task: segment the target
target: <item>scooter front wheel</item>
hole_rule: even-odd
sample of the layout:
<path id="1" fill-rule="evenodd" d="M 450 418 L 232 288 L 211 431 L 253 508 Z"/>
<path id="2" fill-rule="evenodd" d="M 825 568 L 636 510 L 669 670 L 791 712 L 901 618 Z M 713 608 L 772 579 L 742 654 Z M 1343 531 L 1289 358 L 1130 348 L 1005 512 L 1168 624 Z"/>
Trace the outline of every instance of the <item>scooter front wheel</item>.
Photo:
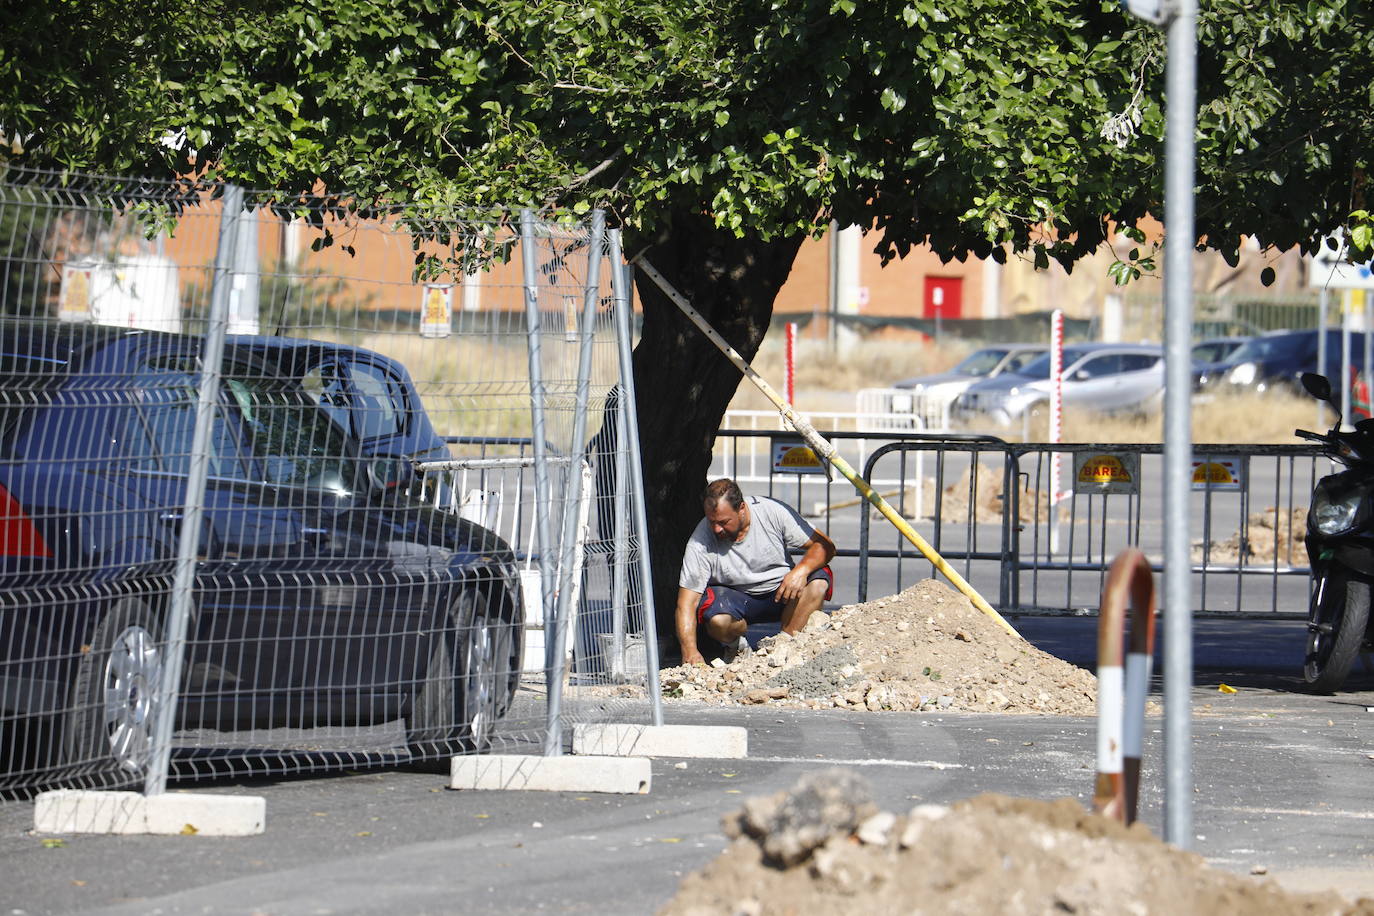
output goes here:
<path id="1" fill-rule="evenodd" d="M 1335 692 L 1344 682 L 1364 641 L 1370 608 L 1370 583 L 1339 566 L 1329 571 L 1317 580 L 1309 612 L 1307 650 L 1304 665 L 1304 679 L 1311 690 L 1322 693 Z"/>

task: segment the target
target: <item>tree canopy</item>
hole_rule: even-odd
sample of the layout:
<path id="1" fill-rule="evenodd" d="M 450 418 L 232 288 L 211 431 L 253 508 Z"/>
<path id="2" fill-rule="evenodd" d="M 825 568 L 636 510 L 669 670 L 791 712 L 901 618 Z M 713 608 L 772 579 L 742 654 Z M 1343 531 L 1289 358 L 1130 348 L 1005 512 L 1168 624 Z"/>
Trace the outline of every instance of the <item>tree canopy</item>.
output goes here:
<path id="1" fill-rule="evenodd" d="M 920 243 L 952 257 L 1043 245 L 1067 263 L 1099 242 L 1106 218 L 1129 224 L 1160 207 L 1163 35 L 1106 4 L 1051 0 L 1015 4 L 798 0 L 770 2 L 483 2 L 458 5 L 432 0 L 237 3 L 220 0 L 191 10 L 159 1 L 23 4 L 6 17 L 0 55 L 0 129 L 35 161 L 109 170 L 187 168 L 186 155 L 250 186 L 308 193 L 320 183 L 372 199 L 479 205 L 607 205 L 629 230 L 656 231 L 675 207 L 702 211 L 731 232 L 772 237 L 812 231 L 833 219 L 879 230 L 874 243 L 897 255 Z M 1308 243 L 1362 206 L 1374 80 L 1369 9 L 1343 0 L 1232 2 L 1205 3 L 1199 21 L 1198 231 L 1207 245 L 1230 251 L 1244 232 L 1282 247 Z M 1111 118 L 1128 127 L 1119 146 L 1101 135 Z"/>
<path id="2" fill-rule="evenodd" d="M 469 0 L 211 0 L 188 7 L 159 0 L 57 0 L 13 5 L 0 20 L 0 130 L 26 161 L 92 169 L 175 172 L 199 169 L 289 198 L 323 187 L 368 201 L 423 205 L 606 207 L 631 248 L 647 255 L 748 358 L 766 332 L 774 298 L 802 238 L 835 221 L 863 226 L 886 257 L 926 244 L 945 259 L 1027 252 L 1040 265 L 1054 258 L 1069 267 L 1119 227 L 1162 213 L 1164 35 L 1106 3 L 1089 0 L 969 0 L 955 5 L 923 0 Z M 1374 96 L 1374 10 L 1347 0 L 1210 0 L 1198 17 L 1197 240 L 1234 257 L 1244 234 L 1279 248 L 1306 247 L 1364 210 Z M 650 509 L 665 535 L 655 550 L 660 587 L 700 509 L 691 503 L 708 463 L 711 437 L 739 379 L 654 290 L 641 287 L 646 319 L 635 370 L 642 386 L 676 402 L 655 407 L 689 429 L 687 457 L 646 446 Z"/>

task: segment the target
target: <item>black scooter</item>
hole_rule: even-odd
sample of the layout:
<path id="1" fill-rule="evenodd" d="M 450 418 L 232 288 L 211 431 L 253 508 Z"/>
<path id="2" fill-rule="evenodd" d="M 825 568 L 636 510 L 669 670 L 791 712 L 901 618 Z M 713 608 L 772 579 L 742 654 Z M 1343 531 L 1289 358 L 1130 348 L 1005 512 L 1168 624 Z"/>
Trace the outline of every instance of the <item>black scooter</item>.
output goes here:
<path id="1" fill-rule="evenodd" d="M 1325 376 L 1303 372 L 1301 382 L 1306 391 L 1337 409 L 1336 425 L 1326 434 L 1295 429 L 1297 437 L 1322 444 L 1332 458 L 1348 468 L 1321 478 L 1314 487 L 1307 519 L 1306 547 L 1314 584 L 1310 601 L 1304 679 L 1314 692 L 1332 693 L 1343 685 L 1358 654 L 1371 650 L 1370 608 L 1371 584 L 1374 580 L 1374 418 L 1360 420 L 1350 432 L 1342 431 L 1338 404 L 1333 400 L 1331 384 Z"/>

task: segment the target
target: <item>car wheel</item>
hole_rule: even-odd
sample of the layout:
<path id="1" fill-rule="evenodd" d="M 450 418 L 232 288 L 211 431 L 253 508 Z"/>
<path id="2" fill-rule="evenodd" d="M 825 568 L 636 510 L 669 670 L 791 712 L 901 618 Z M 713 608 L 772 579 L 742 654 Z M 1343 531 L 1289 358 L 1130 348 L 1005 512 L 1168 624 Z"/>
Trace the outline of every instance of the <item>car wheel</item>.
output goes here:
<path id="1" fill-rule="evenodd" d="M 145 778 L 152 755 L 164 658 L 156 636 L 158 629 L 155 614 L 140 600 L 129 598 L 118 601 L 96 627 L 78 667 L 63 728 L 63 767 L 87 781 L 107 787 L 122 787 L 138 784 Z"/>
<path id="2" fill-rule="evenodd" d="M 463 688 L 460 692 L 462 703 L 462 721 L 467 723 L 467 738 L 470 749 L 480 752 L 485 750 L 491 745 L 497 719 L 503 710 L 509 677 L 510 641 L 510 629 L 504 621 L 487 616 L 478 618 L 465 645 L 464 677 Z"/>
<path id="3" fill-rule="evenodd" d="M 434 638 L 423 680 L 413 698 L 407 723 L 407 742 L 414 757 L 430 757 L 458 752 L 482 752 L 490 746 L 496 719 L 504 706 L 503 697 L 508 687 L 511 630 L 510 623 L 490 614 L 484 597 L 476 592 L 466 592 L 455 601 L 448 613 L 443 631 Z"/>

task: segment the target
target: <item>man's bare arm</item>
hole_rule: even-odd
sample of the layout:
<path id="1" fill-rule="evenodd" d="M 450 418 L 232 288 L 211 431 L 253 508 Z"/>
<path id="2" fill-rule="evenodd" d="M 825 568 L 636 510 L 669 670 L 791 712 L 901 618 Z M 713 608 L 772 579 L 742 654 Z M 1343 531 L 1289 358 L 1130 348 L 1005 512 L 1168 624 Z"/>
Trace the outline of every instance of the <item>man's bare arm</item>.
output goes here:
<path id="1" fill-rule="evenodd" d="M 675 619 L 677 635 L 681 649 L 683 665 L 704 664 L 704 660 L 698 648 L 696 637 L 697 628 L 696 611 L 703 593 L 680 587 L 675 612 Z"/>
<path id="2" fill-rule="evenodd" d="M 804 546 L 803 555 L 790 571 L 785 575 L 775 594 L 776 600 L 787 601 L 800 595 L 810 575 L 814 572 L 828 565 L 835 555 L 835 545 L 823 532 L 816 530 L 813 536 Z"/>

